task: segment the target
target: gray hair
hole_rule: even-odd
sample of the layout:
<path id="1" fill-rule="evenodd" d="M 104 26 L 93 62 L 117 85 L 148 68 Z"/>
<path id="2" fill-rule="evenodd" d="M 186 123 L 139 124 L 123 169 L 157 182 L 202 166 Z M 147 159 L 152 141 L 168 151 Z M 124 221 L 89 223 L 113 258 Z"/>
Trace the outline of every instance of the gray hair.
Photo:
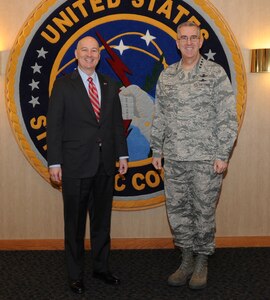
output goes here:
<path id="1" fill-rule="evenodd" d="M 195 23 L 191 21 L 187 21 L 185 22 L 184 22 L 178 25 L 177 28 L 177 33 L 179 33 L 179 30 L 183 27 L 196 27 L 198 30 L 198 35 L 200 35 L 200 30 L 201 30 L 200 26 Z"/>

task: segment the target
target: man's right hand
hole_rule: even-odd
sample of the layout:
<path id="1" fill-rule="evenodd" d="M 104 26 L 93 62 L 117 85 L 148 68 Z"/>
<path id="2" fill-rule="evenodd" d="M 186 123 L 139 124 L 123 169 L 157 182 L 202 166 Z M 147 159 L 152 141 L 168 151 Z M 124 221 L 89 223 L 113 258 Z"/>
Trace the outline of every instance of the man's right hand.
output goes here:
<path id="1" fill-rule="evenodd" d="M 51 181 L 55 183 L 60 184 L 62 180 L 62 171 L 61 167 L 49 167 L 49 172 Z"/>
<path id="2" fill-rule="evenodd" d="M 162 168 L 162 160 L 161 158 L 153 157 L 152 160 L 152 164 L 156 170 L 161 170 Z"/>

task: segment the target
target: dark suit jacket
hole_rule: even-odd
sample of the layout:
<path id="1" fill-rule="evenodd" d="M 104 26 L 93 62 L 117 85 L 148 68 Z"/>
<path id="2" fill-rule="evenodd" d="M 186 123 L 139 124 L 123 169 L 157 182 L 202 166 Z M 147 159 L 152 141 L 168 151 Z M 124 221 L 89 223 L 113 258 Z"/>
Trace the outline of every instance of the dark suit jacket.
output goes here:
<path id="1" fill-rule="evenodd" d="M 94 175 L 98 167 L 99 161 L 99 155 L 102 155 L 103 160 L 106 172 L 111 176 L 115 171 L 115 162 L 119 157 L 128 155 L 126 140 L 124 132 L 120 99 L 118 95 L 119 88 L 113 80 L 106 76 L 98 73 L 101 90 L 101 104 L 100 121 L 97 122 L 87 91 L 77 70 L 72 73 L 56 80 L 52 92 L 50 100 L 47 118 L 47 157 L 48 165 L 61 164 L 62 168 L 63 176 L 77 178 L 81 178 L 90 177 Z M 102 151 L 100 154 L 99 144 L 102 143 Z"/>

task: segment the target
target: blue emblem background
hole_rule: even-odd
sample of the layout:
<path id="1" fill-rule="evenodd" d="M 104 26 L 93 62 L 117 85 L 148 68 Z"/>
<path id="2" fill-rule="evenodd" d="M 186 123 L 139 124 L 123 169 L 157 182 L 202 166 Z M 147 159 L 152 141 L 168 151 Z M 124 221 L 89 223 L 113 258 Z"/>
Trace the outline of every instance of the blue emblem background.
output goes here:
<path id="1" fill-rule="evenodd" d="M 65 44 L 69 37 L 75 34 L 79 28 L 87 24 L 90 18 L 90 14 L 89 17 L 70 28 L 67 35 L 61 35 L 61 39 L 55 46 L 49 43 L 39 34 L 44 30 L 45 32 L 49 18 L 43 22 L 34 36 L 25 54 L 22 65 L 20 79 L 19 96 L 22 115 L 28 133 L 31 138 L 33 143 L 43 158 L 46 160 L 46 151 L 44 147 L 46 140 L 37 140 L 38 131 L 30 126 L 30 121 L 33 117 L 37 118 L 41 115 L 46 115 L 48 106 L 49 92 L 48 88 L 52 65 L 59 51 Z M 106 41 L 122 33 L 137 32 L 145 34 L 148 29 L 150 34 L 155 37 L 155 41 L 162 50 L 167 64 L 171 64 L 179 60 L 180 56 L 175 44 L 175 40 L 165 31 L 148 23 L 128 20 L 119 20 L 116 13 L 115 20 L 95 27 L 88 31 L 78 38 L 87 35 L 91 35 L 96 36 L 97 30 Z M 126 74 L 130 82 L 140 87 L 150 95 L 154 102 L 155 92 L 155 85 L 151 84 L 147 86 L 147 78 L 151 78 L 157 80 L 159 74 L 162 70 L 162 66 L 156 67 L 157 63 L 152 57 L 141 52 L 130 49 L 124 51 L 122 55 L 115 48 L 114 51 L 128 67 L 133 74 Z M 210 48 L 216 53 L 215 60 L 223 66 L 230 77 L 230 72 L 226 56 L 220 43 L 215 33 L 203 18 L 191 7 L 187 4 L 185 4 L 188 8 L 200 21 L 202 25 L 209 33 L 210 39 L 205 41 L 201 53 L 206 53 Z M 149 153 L 149 143 L 140 133 L 138 128 L 133 128 L 128 140 L 131 161 L 141 160 L 148 157 Z M 113 44 L 119 44 L 121 38 L 126 46 L 132 45 L 158 56 L 157 50 L 151 43 L 147 46 L 145 41 L 138 36 L 131 34 L 114 40 Z M 108 74 L 120 81 L 106 60 L 109 56 L 107 52 L 103 50 L 99 70 L 102 72 Z M 66 51 L 60 66 L 61 67 L 73 59 L 76 42 Z M 138 10 L 127 4 L 121 6 L 117 11 L 120 13 L 138 14 Z M 77 64 L 73 63 L 63 70 L 59 77 L 75 69 Z M 36 62 L 42 66 L 41 73 L 33 73 L 32 67 Z M 38 57 L 37 50 L 42 47 L 47 51 L 46 58 Z M 29 85 L 32 77 L 37 83 L 39 80 L 39 88 L 32 90 Z M 29 102 L 32 97 L 38 97 L 40 104 L 33 107 Z M 54 11 L 50 17 L 57 16 L 59 12 L 64 9 L 67 4 L 62 4 L 59 8 Z M 176 31 L 176 25 L 167 19 L 165 25 Z M 97 14 L 91 16 L 91 20 L 98 17 L 103 17 Z M 144 13 L 149 17 L 153 17 L 148 10 Z M 42 127 L 39 132 L 42 134 Z M 155 74 L 152 73 L 155 68 Z M 164 23 L 164 19 L 160 20 Z"/>

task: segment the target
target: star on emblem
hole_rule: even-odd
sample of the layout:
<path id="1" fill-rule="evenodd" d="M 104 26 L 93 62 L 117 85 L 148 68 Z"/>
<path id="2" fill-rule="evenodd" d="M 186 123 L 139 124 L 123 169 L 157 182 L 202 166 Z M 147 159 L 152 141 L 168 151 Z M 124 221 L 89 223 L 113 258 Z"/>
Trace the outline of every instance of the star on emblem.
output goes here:
<path id="1" fill-rule="evenodd" d="M 38 58 L 41 57 L 43 57 L 45 60 L 46 56 L 46 53 L 47 55 L 48 51 L 45 51 L 43 47 L 39 50 L 35 50 L 38 52 Z"/>
<path id="2" fill-rule="evenodd" d="M 146 34 L 142 37 L 140 38 L 146 41 L 147 47 L 149 45 L 152 40 L 156 39 L 157 38 L 151 35 L 150 34 L 149 30 L 147 30 Z"/>
<path id="3" fill-rule="evenodd" d="M 31 85 L 32 91 L 36 88 L 37 89 L 39 89 L 38 85 L 39 83 L 39 81 L 34 81 L 36 80 L 32 79 L 32 83 L 29 84 L 30 87 Z"/>
<path id="4" fill-rule="evenodd" d="M 40 103 L 38 101 L 39 97 L 33 97 L 32 95 L 32 99 L 27 103 L 29 103 L 33 105 L 33 109 L 36 105 L 40 105 Z"/>
<path id="5" fill-rule="evenodd" d="M 215 61 L 214 56 L 217 54 L 211 51 L 213 50 L 209 49 L 208 53 L 205 53 L 205 56 L 207 56 L 207 60 L 211 60 L 210 59 L 214 61 L 214 59 Z"/>
<path id="6" fill-rule="evenodd" d="M 35 65 L 30 67 L 33 69 L 33 73 L 41 73 L 40 68 L 41 70 L 42 66 L 39 66 L 36 62 Z"/>
<path id="7" fill-rule="evenodd" d="M 116 49 L 120 52 L 121 56 L 122 54 L 125 50 L 129 49 L 129 47 L 124 45 L 123 41 L 122 40 L 121 38 L 119 45 L 114 47 Z"/>

